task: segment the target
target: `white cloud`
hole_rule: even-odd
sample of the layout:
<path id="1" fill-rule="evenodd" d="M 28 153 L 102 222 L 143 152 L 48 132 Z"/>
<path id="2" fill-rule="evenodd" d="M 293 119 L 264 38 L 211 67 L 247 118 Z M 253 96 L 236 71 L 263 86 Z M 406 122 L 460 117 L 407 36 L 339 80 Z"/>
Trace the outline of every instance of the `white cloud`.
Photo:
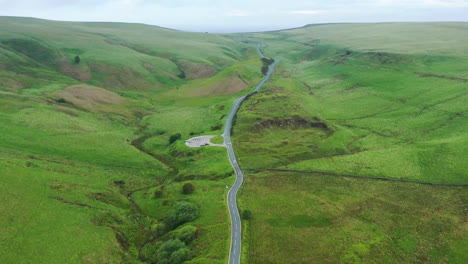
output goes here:
<path id="1" fill-rule="evenodd" d="M 468 7 L 468 0 L 415 0 L 411 1 L 401 0 L 376 0 L 374 1 L 357 1 L 366 4 L 370 4 L 374 3 L 375 5 L 386 6 L 400 6 L 421 7 L 440 7 L 451 8 L 464 7 Z"/>
<path id="2" fill-rule="evenodd" d="M 289 14 L 296 15 L 317 15 L 323 12 L 319 10 L 296 10 L 294 11 L 290 11 Z"/>
<path id="3" fill-rule="evenodd" d="M 242 17 L 251 16 L 252 14 L 252 13 L 247 11 L 241 10 L 232 10 L 225 13 L 226 16 L 235 17 Z"/>
<path id="4" fill-rule="evenodd" d="M 423 3 L 424 4 L 430 6 L 434 6 L 451 8 L 464 7 L 468 7 L 468 1 L 464 0 L 424 0 Z"/>

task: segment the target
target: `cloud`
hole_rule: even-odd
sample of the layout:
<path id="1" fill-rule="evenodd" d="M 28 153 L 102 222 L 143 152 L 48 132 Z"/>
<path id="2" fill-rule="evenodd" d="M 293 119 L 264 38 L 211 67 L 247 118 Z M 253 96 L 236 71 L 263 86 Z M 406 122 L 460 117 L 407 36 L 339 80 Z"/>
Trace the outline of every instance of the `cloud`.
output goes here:
<path id="1" fill-rule="evenodd" d="M 367 0 L 363 1 L 355 1 L 360 4 L 371 5 L 373 4 L 378 6 L 382 6 L 415 7 L 425 7 L 432 8 L 436 7 L 447 8 L 451 8 L 468 7 L 468 0 L 415 0 L 411 1 L 403 0 L 378 0 L 370 1 Z"/>
<path id="2" fill-rule="evenodd" d="M 464 7 L 468 7 L 468 1 L 464 0 L 424 0 L 423 3 L 424 4 L 430 6 L 444 7 L 451 8 Z"/>
<path id="3" fill-rule="evenodd" d="M 225 13 L 226 16 L 235 17 L 242 17 L 251 16 L 252 14 L 252 13 L 247 11 L 241 10 L 232 10 Z"/>
<path id="4" fill-rule="evenodd" d="M 288 12 L 289 14 L 294 15 L 317 15 L 323 12 L 320 10 L 294 10 L 296 11 L 292 11 Z"/>

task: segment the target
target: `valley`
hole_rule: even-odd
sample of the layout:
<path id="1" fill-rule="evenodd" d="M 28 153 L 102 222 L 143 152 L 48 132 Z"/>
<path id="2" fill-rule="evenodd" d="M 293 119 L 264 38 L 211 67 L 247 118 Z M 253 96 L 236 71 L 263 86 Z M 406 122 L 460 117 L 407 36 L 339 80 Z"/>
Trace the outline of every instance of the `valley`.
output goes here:
<path id="1" fill-rule="evenodd" d="M 224 147 L 187 147 L 185 140 L 206 135 L 221 135 L 236 99 L 246 96 L 233 120 L 231 131 L 232 152 L 245 176 L 236 198 L 241 220 L 242 239 L 240 263 L 465 263 L 467 259 L 468 143 L 467 93 L 468 85 L 467 23 L 400 23 L 311 25 L 296 29 L 256 33 L 221 34 L 184 32 L 142 24 L 91 22 L 62 22 L 28 18 L 0 17 L 0 251 L 0 263 L 227 263 L 229 258 L 231 225 L 226 196 L 237 178 Z M 271 57 L 280 62 L 261 90 L 255 90 L 265 77 L 265 61 Z M 223 144 L 223 138 L 211 138 L 211 144 Z"/>

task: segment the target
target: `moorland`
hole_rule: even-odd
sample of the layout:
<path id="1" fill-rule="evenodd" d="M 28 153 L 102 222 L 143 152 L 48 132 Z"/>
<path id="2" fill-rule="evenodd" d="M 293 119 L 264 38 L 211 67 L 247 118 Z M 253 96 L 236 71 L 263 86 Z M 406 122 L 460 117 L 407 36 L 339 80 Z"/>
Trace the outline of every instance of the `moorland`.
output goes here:
<path id="1" fill-rule="evenodd" d="M 232 132 L 234 149 L 246 178 L 239 195 L 239 211 L 250 211 L 251 216 L 243 222 L 243 263 L 465 263 L 468 259 L 467 191 L 468 121 L 466 114 L 468 94 L 468 45 L 468 23 L 406 23 L 309 25 L 298 29 L 258 33 L 228 34 L 190 33 L 141 24 L 60 22 L 28 18 L 0 17 L 0 243 L 0 263 L 166 263 L 226 263 L 229 253 L 229 217 L 226 205 L 226 186 L 233 183 L 235 178 L 224 148 L 188 148 L 183 140 L 202 135 L 221 135 L 227 115 L 235 99 L 250 92 L 262 78 L 262 61 L 257 57 L 256 44 L 261 43 L 264 54 L 281 61 L 270 81 L 241 105 Z"/>

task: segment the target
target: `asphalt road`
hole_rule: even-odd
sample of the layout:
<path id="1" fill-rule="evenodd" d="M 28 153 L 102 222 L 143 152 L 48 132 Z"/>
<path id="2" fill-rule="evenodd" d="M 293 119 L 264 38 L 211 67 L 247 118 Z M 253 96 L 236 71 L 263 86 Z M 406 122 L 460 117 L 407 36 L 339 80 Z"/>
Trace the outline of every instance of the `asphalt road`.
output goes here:
<path id="1" fill-rule="evenodd" d="M 236 174 L 236 181 L 229 191 L 227 197 L 227 202 L 229 210 L 231 222 L 231 237 L 229 259 L 229 264 L 240 264 L 241 248 L 241 221 L 236 199 L 237 193 L 243 181 L 243 173 L 238 164 L 236 159 L 231 140 L 231 136 L 232 122 L 239 108 L 248 95 L 236 99 L 226 121 L 224 131 L 224 140 L 227 150 L 229 160 Z M 258 92 L 263 85 L 269 80 L 279 60 L 275 60 L 275 62 L 269 66 L 269 70 L 263 80 L 259 83 L 251 94 Z M 257 51 L 262 59 L 264 56 L 260 45 L 257 45 Z"/>

